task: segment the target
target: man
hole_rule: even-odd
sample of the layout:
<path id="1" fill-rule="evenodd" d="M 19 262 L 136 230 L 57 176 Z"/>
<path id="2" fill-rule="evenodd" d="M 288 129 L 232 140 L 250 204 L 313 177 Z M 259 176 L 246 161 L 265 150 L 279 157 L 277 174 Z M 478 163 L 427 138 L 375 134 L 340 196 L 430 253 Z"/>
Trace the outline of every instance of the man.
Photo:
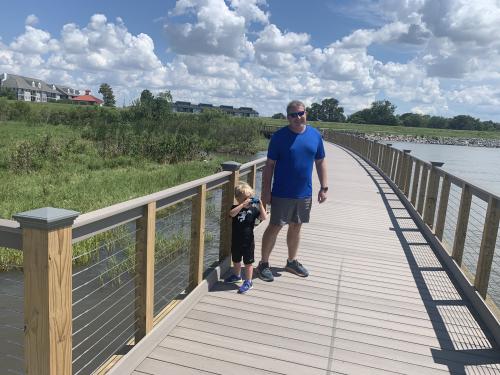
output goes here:
<path id="1" fill-rule="evenodd" d="M 309 272 L 297 259 L 301 225 L 308 222 L 312 203 L 312 170 L 315 163 L 321 187 L 317 195 L 318 203 L 326 201 L 328 188 L 324 147 L 320 133 L 314 128 L 307 125 L 305 107 L 302 102 L 295 100 L 287 105 L 287 114 L 288 126 L 282 128 L 273 134 L 268 149 L 267 160 L 263 172 L 261 199 L 265 208 L 270 202 L 272 206 L 270 222 L 264 233 L 262 243 L 262 258 L 257 268 L 260 279 L 270 282 L 274 280 L 269 264 L 269 257 L 275 244 L 277 236 L 284 225 L 288 224 L 287 238 L 288 258 L 285 269 L 302 277 L 307 277 Z M 274 181 L 271 191 L 271 182 L 274 176 Z"/>

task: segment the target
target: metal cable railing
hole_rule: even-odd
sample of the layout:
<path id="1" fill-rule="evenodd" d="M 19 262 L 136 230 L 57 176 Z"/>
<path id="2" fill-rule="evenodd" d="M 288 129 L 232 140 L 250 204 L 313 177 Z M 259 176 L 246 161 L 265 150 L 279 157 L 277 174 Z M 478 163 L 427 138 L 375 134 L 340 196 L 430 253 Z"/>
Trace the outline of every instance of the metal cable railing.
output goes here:
<path id="1" fill-rule="evenodd" d="M 35 368 L 43 367 L 49 352 L 64 356 L 71 350 L 71 360 L 57 362 L 58 373 L 90 374 L 112 365 L 118 355 L 149 333 L 153 324 L 164 317 L 179 300 L 178 296 L 188 292 L 202 281 L 201 275 L 208 265 L 213 266 L 228 255 L 228 219 L 220 213 L 225 211 L 233 197 L 231 190 L 238 181 L 238 172 L 233 163 L 229 163 L 227 171 L 79 216 L 75 211 L 48 208 L 15 215 L 16 221 L 0 220 L 0 245 L 24 251 L 24 262 L 12 263 L 12 269 L 20 268 L 20 263 L 32 273 L 44 269 L 39 276 L 45 282 L 42 286 L 31 281 L 27 291 L 45 288 L 48 294 L 57 296 L 56 306 L 57 332 L 53 323 L 53 312 L 29 317 L 26 330 L 31 333 L 31 338 L 24 335 L 23 309 L 26 302 L 29 306 L 28 312 L 40 311 L 38 298 L 27 299 L 24 295 L 13 292 L 12 284 L 23 290 L 24 275 L 18 272 L 0 273 L 0 358 L 4 373 L 20 374 L 33 363 Z M 264 165 L 264 158 L 242 165 L 240 174 L 251 183 L 256 178 L 259 186 L 261 177 L 257 170 Z M 22 241 L 23 235 L 57 232 L 58 241 Z M 57 334 L 58 346 L 40 346 L 36 338 L 38 334 L 46 334 Z M 45 267 L 33 254 L 43 254 L 42 261 L 55 262 L 53 267 Z M 192 236 L 202 232 L 201 212 L 205 212 L 205 236 Z M 24 342 L 36 356 L 24 358 Z M 30 232 L 33 216 L 40 224 L 36 232 Z M 198 262 L 203 246 L 206 251 L 202 262 Z M 40 320 L 41 324 L 30 324 L 33 318 Z M 55 278 L 59 283 L 47 283 Z"/>
<path id="2" fill-rule="evenodd" d="M 0 361 L 2 370 L 9 374 L 24 374 L 24 328 L 23 316 L 24 290 L 23 273 L 18 271 L 11 271 L 0 273 Z"/>
<path id="3" fill-rule="evenodd" d="M 155 254 L 154 277 L 154 316 L 159 315 L 177 296 L 188 288 L 189 284 L 189 269 L 192 203 L 191 200 L 187 200 L 170 207 L 164 212 L 158 211 L 160 218 L 156 222 L 156 235 Z"/>
<path id="4" fill-rule="evenodd" d="M 203 271 L 205 272 L 219 262 L 220 234 L 221 216 L 223 213 L 221 212 L 222 194 L 222 187 L 211 191 L 207 194 L 205 220 L 205 235 L 204 258 L 204 264 Z"/>
<path id="5" fill-rule="evenodd" d="M 136 330 L 135 307 L 135 287 L 137 279 L 135 275 L 135 251 L 137 232 L 135 225 L 132 221 L 76 245 L 73 260 L 81 262 L 83 253 L 88 261 L 86 265 L 74 265 L 73 270 L 73 362 L 73 374 L 90 374 L 96 369 L 96 365 L 103 363 L 116 352 L 116 346 L 123 347 Z"/>

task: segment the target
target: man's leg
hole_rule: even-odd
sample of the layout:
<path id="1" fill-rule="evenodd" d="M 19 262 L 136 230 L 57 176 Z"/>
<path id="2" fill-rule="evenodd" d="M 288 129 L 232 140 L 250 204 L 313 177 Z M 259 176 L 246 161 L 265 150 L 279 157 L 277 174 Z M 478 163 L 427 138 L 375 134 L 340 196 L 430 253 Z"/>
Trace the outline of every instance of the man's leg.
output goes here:
<path id="1" fill-rule="evenodd" d="M 287 234 L 288 258 L 287 263 L 285 267 L 286 270 L 295 274 L 302 277 L 306 277 L 310 274 L 305 267 L 295 258 L 297 258 L 298 248 L 300 240 L 301 223 L 289 223 L 289 226 Z"/>
<path id="2" fill-rule="evenodd" d="M 287 236 L 288 256 L 288 260 L 291 261 L 297 258 L 297 254 L 300 240 L 301 223 L 289 223 L 288 227 Z"/>
<path id="3" fill-rule="evenodd" d="M 262 250 L 262 259 L 259 263 L 257 268 L 258 272 L 260 278 L 264 281 L 270 282 L 274 280 L 274 277 L 270 269 L 269 262 L 269 257 L 274 247 L 278 233 L 279 233 L 282 227 L 281 225 L 271 224 L 270 222 L 263 235 L 261 252 Z"/>
<path id="4" fill-rule="evenodd" d="M 269 223 L 269 224 L 265 231 L 263 235 L 262 242 L 262 247 L 261 249 L 262 257 L 261 261 L 265 263 L 269 262 L 269 258 L 272 251 L 275 245 L 276 239 L 282 227 L 282 226 L 274 224 Z"/>

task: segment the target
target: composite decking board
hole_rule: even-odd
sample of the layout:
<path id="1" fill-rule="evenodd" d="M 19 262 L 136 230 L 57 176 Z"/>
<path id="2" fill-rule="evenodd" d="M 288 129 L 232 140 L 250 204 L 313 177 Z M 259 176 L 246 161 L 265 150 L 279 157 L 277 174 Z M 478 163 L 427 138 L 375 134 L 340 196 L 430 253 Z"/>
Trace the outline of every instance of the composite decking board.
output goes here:
<path id="1" fill-rule="evenodd" d="M 216 374 L 213 372 L 209 372 L 205 371 L 195 368 L 184 366 L 151 358 L 147 358 L 138 366 L 137 371 L 132 373 L 132 375 L 136 374 L 161 375 L 171 374 L 180 375 L 207 375 Z"/>
<path id="2" fill-rule="evenodd" d="M 215 314 L 204 315 L 194 311 L 183 321 L 178 326 L 208 333 L 216 332 L 221 335 L 236 338 L 243 338 L 255 342 L 262 342 L 284 348 L 321 356 L 328 356 L 330 351 L 331 336 L 314 334 L 281 326 L 277 326 L 252 320 L 252 331 L 246 330 L 241 327 L 241 321 L 237 318 Z M 480 357 L 486 360 L 496 359 L 496 353 L 491 353 L 488 348 L 477 347 L 485 350 L 474 355 L 466 352 L 456 353 L 448 348 L 440 346 L 438 340 L 430 341 L 425 345 L 409 341 L 404 341 L 393 338 L 363 334 L 356 331 L 345 330 L 337 328 L 336 333 L 336 341 L 339 346 L 339 339 L 349 343 L 357 343 L 369 345 L 380 348 L 379 351 L 385 348 L 427 357 L 430 349 L 434 348 L 449 356 L 461 356 L 453 361 L 459 363 L 471 358 Z"/>
<path id="3" fill-rule="evenodd" d="M 310 225 L 304 225 L 298 258 L 311 272 L 310 278 L 300 278 L 283 270 L 287 254 L 285 228 L 279 236 L 269 262 L 277 276 L 272 284 L 254 279 L 254 289 L 244 296 L 236 294 L 236 287 L 219 283 L 192 308 L 170 333 L 137 367 L 137 375 L 175 373 L 175 367 L 184 373 L 251 374 L 391 374 L 500 373 L 500 351 L 492 346 L 490 336 L 478 322 L 469 302 L 463 299 L 455 284 L 407 211 L 386 182 L 364 163 L 338 147 L 327 144 L 330 187 L 329 199 L 321 205 L 313 201 Z M 261 237 L 268 223 L 256 227 L 256 261 L 260 258 Z M 315 176 L 314 192 L 319 188 Z"/>
<path id="4" fill-rule="evenodd" d="M 283 374 L 263 369 L 256 368 L 246 360 L 236 362 L 231 358 L 227 356 L 222 356 L 228 353 L 220 353 L 221 358 L 215 358 L 204 355 L 197 352 L 193 353 L 188 350 L 180 350 L 169 348 L 162 346 L 157 346 L 150 354 L 146 360 L 153 359 L 169 363 L 177 364 L 182 366 L 196 368 L 201 370 L 223 375 L 232 375 L 236 374 L 251 375 L 266 375 Z"/>
<path id="5" fill-rule="evenodd" d="M 305 315 L 289 309 L 268 307 L 264 307 L 260 305 L 248 304 L 244 311 L 251 313 L 259 313 L 263 315 L 285 318 L 305 323 L 310 322 L 322 328 L 321 333 L 335 325 L 342 324 L 344 321 L 382 328 L 391 331 L 397 331 L 403 333 L 411 333 L 433 337 L 437 334 L 445 337 L 447 333 L 459 335 L 454 341 L 467 343 L 478 335 L 482 330 L 478 327 L 472 327 L 448 325 L 444 328 L 441 324 L 438 326 L 433 326 L 431 322 L 418 319 L 371 311 L 366 311 L 354 313 L 354 309 L 346 309 L 341 306 L 338 307 L 338 311 L 335 320 L 333 320 L 333 312 L 331 318 L 323 316 L 309 314 Z M 203 300 L 199 303 L 207 303 L 224 308 L 236 310 L 240 308 L 237 303 L 223 298 L 219 299 Z M 385 316 L 384 320 L 380 319 Z"/>
<path id="6" fill-rule="evenodd" d="M 272 341 L 274 337 L 269 337 L 268 341 L 263 338 L 257 341 L 246 339 L 245 330 L 241 330 L 240 337 L 230 337 L 226 331 L 214 333 L 210 333 L 198 331 L 182 327 L 176 327 L 165 341 L 173 337 L 204 345 L 214 346 L 218 348 L 233 350 L 235 348 L 242 351 L 256 355 L 262 358 L 265 357 L 276 359 L 291 363 L 294 367 L 298 365 L 304 365 L 310 368 L 327 369 L 330 354 L 330 350 L 326 356 L 321 356 L 309 353 L 305 353 L 298 348 L 283 348 Z M 340 339 L 335 341 L 335 350 L 344 350 L 356 353 L 369 354 L 387 361 L 395 361 L 399 367 L 401 362 L 405 363 L 405 366 L 409 368 L 409 372 L 417 370 L 415 366 L 422 366 L 427 374 L 430 369 L 445 371 L 447 367 L 440 364 L 433 363 L 429 357 L 400 350 L 388 349 L 349 340 Z M 349 360 L 353 362 L 357 362 L 354 358 Z M 299 367 L 295 370 L 301 371 Z"/>
<path id="7" fill-rule="evenodd" d="M 377 340 L 385 338 L 388 340 L 394 340 L 405 343 L 421 344 L 427 347 L 450 348 L 464 344 L 466 348 L 479 349 L 490 349 L 489 341 L 483 338 L 482 342 L 476 338 L 462 343 L 457 340 L 450 339 L 450 337 L 426 336 L 419 332 L 413 333 L 397 331 L 364 324 L 342 321 L 338 321 L 335 328 L 336 332 L 344 332 L 348 335 L 355 333 L 364 336 L 366 340 Z M 271 316 L 260 314 L 253 314 L 254 318 L 247 320 L 253 324 L 263 323 L 270 327 L 276 327 L 276 329 L 289 329 L 295 332 L 299 332 L 303 336 L 305 341 L 309 340 L 316 343 L 323 344 L 326 336 L 331 341 L 331 331 L 333 327 L 326 327 L 284 318 L 277 316 Z M 215 315 L 228 318 L 227 309 L 214 307 L 209 305 L 204 306 L 200 305 L 193 312 L 194 316 L 200 318 L 199 314 L 207 316 L 203 319 L 209 319 Z M 235 310 L 232 317 L 242 319 L 249 316 L 245 310 Z"/>
<path id="8" fill-rule="evenodd" d="M 296 362 L 299 357 L 302 364 L 307 364 L 312 367 L 321 367 L 322 359 L 317 357 L 329 358 L 330 352 L 330 345 L 313 345 L 309 349 L 310 344 L 298 339 L 285 339 L 281 336 L 283 332 L 272 334 L 268 332 L 248 332 L 240 327 L 221 327 L 215 324 L 203 327 L 203 322 L 191 322 L 192 324 L 173 331 L 172 336 L 226 348 L 238 347 L 242 340 L 258 344 L 263 347 L 256 349 L 255 354 L 262 352 L 262 356 L 272 356 L 269 349 L 273 347 L 278 358 L 292 362 Z M 443 370 L 443 365 L 434 363 L 429 356 L 429 347 L 417 347 L 411 343 L 398 341 L 398 346 L 382 345 L 378 342 L 367 343 L 360 340 L 356 340 L 351 337 L 344 337 L 338 336 L 335 341 L 335 348 L 372 355 L 390 360 Z M 434 351 L 436 357 L 454 366 L 474 361 L 477 357 L 466 352 L 458 352 L 436 347 Z M 485 349 L 482 359 L 486 363 L 496 358 Z M 289 353 L 283 349 L 289 350 Z"/>
<path id="9" fill-rule="evenodd" d="M 349 298 L 339 298 L 338 305 L 353 308 L 377 311 L 383 313 L 389 313 L 402 316 L 408 316 L 420 319 L 427 319 L 431 313 L 425 309 L 413 309 L 405 306 L 389 305 L 375 301 L 357 300 Z M 273 298 L 275 301 L 292 302 L 299 305 L 314 306 L 321 309 L 330 309 L 336 306 L 335 301 L 320 301 L 308 299 L 307 297 L 299 297 L 292 295 L 286 295 L 282 293 L 277 295 L 276 292 L 270 292 L 265 289 L 259 289 L 253 288 L 253 295 L 267 299 Z M 472 315 L 461 309 L 453 310 L 458 314 L 464 315 L 461 322 L 457 322 L 454 316 L 439 314 L 435 316 L 431 316 L 431 321 L 443 321 L 449 323 L 454 323 L 459 326 L 467 326 L 476 321 Z"/>

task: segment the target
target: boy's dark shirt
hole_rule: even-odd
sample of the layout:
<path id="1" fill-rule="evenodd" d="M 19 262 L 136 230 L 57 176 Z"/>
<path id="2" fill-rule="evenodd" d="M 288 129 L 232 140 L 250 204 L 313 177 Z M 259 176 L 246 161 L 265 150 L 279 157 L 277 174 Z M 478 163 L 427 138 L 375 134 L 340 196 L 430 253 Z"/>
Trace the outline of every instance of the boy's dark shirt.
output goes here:
<path id="1" fill-rule="evenodd" d="M 253 231 L 255 224 L 256 219 L 260 216 L 260 210 L 257 204 L 253 204 L 246 208 L 242 208 L 236 216 L 232 218 L 232 245 L 240 248 L 245 247 L 252 246 L 254 243 L 254 236 Z M 235 208 L 237 205 L 233 205 L 231 209 Z"/>

